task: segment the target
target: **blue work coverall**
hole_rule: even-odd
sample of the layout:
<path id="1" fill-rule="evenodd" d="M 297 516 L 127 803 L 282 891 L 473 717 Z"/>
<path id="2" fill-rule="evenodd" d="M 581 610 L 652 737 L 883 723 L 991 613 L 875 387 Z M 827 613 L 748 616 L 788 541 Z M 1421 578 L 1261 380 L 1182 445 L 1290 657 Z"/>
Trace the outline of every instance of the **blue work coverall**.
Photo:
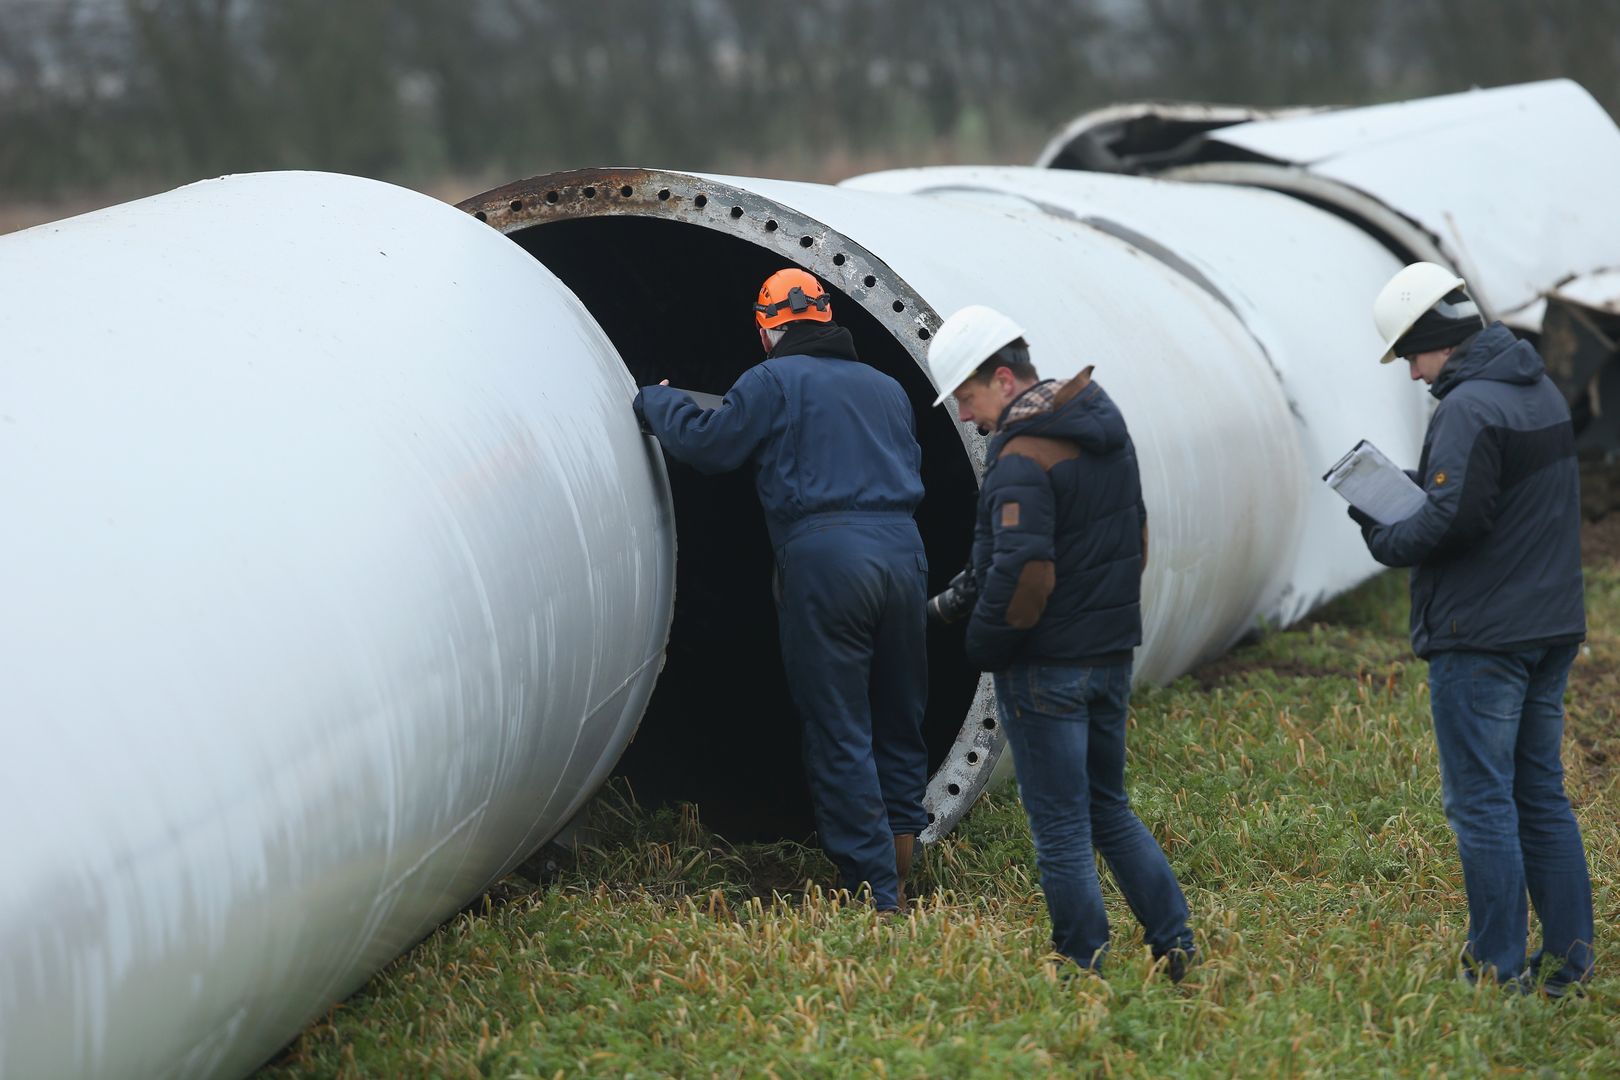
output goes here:
<path id="1" fill-rule="evenodd" d="M 857 360 L 848 331 L 827 323 L 791 329 L 769 359 L 743 373 L 717 409 L 703 409 L 677 388 L 648 385 L 636 396 L 636 411 L 670 456 L 707 474 L 751 466 L 776 556 L 780 642 L 789 690 L 804 723 L 803 749 L 821 845 L 851 892 L 868 883 L 878 909 L 897 907 L 898 882 L 893 837 L 920 833 L 928 823 L 922 805 L 927 769 L 922 723 L 926 702 L 926 558 L 913 513 L 923 494 L 912 404 L 896 380 Z"/>

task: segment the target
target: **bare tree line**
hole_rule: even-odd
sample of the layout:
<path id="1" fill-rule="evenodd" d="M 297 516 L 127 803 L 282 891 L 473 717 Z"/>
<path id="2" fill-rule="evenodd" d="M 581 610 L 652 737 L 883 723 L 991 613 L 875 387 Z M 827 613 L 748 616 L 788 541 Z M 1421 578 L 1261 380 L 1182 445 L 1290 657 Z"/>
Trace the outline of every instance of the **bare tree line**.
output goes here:
<path id="1" fill-rule="evenodd" d="M 1049 132 L 1080 111 L 1115 100 L 1145 97 L 1265 104 L 1362 103 L 1563 75 L 1579 79 L 1613 113 L 1620 112 L 1620 0 L 967 0 L 355 0 L 0 0 L 0 194 L 32 196 L 266 168 L 319 168 L 416 181 L 448 173 L 516 175 L 565 165 L 652 164 L 717 170 L 764 158 L 812 163 L 830 150 L 899 162 L 942 144 L 984 160 L 1022 159 Z"/>

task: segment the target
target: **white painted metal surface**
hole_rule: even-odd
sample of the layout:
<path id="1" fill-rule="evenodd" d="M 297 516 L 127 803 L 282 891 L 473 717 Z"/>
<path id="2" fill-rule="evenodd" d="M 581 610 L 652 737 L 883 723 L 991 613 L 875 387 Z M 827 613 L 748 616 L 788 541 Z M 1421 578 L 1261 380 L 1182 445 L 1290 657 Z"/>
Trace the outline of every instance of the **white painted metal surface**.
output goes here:
<path id="1" fill-rule="evenodd" d="M 1289 489 L 1295 515 L 1266 518 L 1266 527 L 1287 538 L 1286 548 L 1269 568 L 1267 584 L 1255 596 L 1247 618 L 1284 626 L 1378 572 L 1340 498 L 1319 481 L 1322 473 L 1360 438 L 1369 438 L 1395 460 L 1415 468 L 1430 404 L 1423 387 L 1376 363 L 1380 342 L 1368 313 L 1371 299 L 1400 264 L 1383 246 L 1341 219 L 1284 195 L 1253 189 L 1033 168 L 930 168 L 877 173 L 845 182 L 864 190 L 919 193 L 947 203 L 1020 214 L 1041 213 L 1081 231 L 1109 234 L 1130 245 L 1144 259 L 1173 269 L 1226 307 L 1267 359 L 1269 373 L 1238 363 L 1213 340 L 1193 347 L 1195 363 L 1227 380 L 1261 377 L 1279 386 L 1288 410 L 1278 423 L 1294 442 L 1292 459 L 1254 457 L 1242 443 L 1228 446 L 1201 429 L 1205 406 L 1172 369 L 1147 375 L 1158 382 L 1158 393 L 1126 416 L 1133 429 L 1163 426 L 1183 432 L 1238 485 Z M 1183 316 L 1172 302 L 1144 316 L 1158 323 L 1177 324 Z M 1087 352 L 1107 365 L 1110 342 L 1089 339 Z M 1166 502 L 1188 498 L 1178 481 L 1167 475 Z M 1091 293 L 1108 286 L 1100 278 L 1085 287 Z M 1167 616 L 1179 626 L 1184 614 L 1172 611 Z M 1044 352 L 1036 347 L 1032 356 L 1041 366 Z M 1224 650 L 1229 640 L 1208 644 Z"/>
<path id="2" fill-rule="evenodd" d="M 1209 140 L 1245 150 L 1369 196 L 1417 223 L 1436 238 L 1448 264 L 1459 270 L 1488 309 L 1510 324 L 1533 330 L 1539 328 L 1539 298 L 1566 278 L 1611 266 L 1620 247 L 1620 216 L 1614 212 L 1615 192 L 1620 190 L 1620 130 L 1599 104 L 1578 83 L 1555 80 L 1414 101 L 1242 124 L 1210 133 Z"/>
<path id="3" fill-rule="evenodd" d="M 311 173 L 232 177 L 0 239 L 0 726 L 0 818 L 9 823 L 0 883 L 0 1077 L 235 1076 L 250 1069 L 554 832 L 601 782 L 635 727 L 661 662 L 671 605 L 673 532 L 661 459 L 635 429 L 629 377 L 599 328 L 550 273 L 496 233 L 436 200 L 370 181 Z"/>
<path id="4" fill-rule="evenodd" d="M 1115 236 L 1016 202 L 986 205 L 783 181 L 714 177 L 808 215 L 881 256 L 885 264 L 940 316 L 972 303 L 989 304 L 1026 326 L 1033 357 L 1045 377 L 1069 378 L 1087 365 L 1124 411 L 1137 447 L 1150 519 L 1152 556 L 1144 587 L 1144 643 L 1138 654 L 1139 677 L 1163 682 L 1228 647 L 1266 606 L 1297 543 L 1301 487 L 1291 479 L 1305 472 L 1284 395 L 1257 340 L 1230 307 L 1182 273 Z M 859 270 L 849 268 L 845 289 L 858 289 Z"/>

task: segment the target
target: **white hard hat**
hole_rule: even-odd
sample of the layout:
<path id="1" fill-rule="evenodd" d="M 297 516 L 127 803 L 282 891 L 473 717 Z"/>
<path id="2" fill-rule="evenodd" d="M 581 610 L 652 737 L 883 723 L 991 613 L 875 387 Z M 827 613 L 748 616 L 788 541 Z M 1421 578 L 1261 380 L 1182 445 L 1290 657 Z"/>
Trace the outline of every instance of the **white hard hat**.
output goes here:
<path id="1" fill-rule="evenodd" d="M 987 306 L 970 304 L 946 319 L 931 341 L 927 356 L 928 372 L 939 393 L 933 404 L 939 405 L 987 359 L 999 349 L 1025 336 L 1024 329 L 1007 316 Z"/>
<path id="2" fill-rule="evenodd" d="M 1408 332 L 1420 318 L 1455 289 L 1467 287 L 1464 280 L 1450 270 L 1431 262 L 1416 262 L 1398 271 L 1380 291 L 1373 304 L 1373 314 L 1376 327 L 1386 347 L 1380 362 L 1387 364 L 1396 359 L 1395 347 L 1400 338 Z M 1471 312 L 1457 312 L 1478 317 L 1478 310 L 1470 303 Z"/>

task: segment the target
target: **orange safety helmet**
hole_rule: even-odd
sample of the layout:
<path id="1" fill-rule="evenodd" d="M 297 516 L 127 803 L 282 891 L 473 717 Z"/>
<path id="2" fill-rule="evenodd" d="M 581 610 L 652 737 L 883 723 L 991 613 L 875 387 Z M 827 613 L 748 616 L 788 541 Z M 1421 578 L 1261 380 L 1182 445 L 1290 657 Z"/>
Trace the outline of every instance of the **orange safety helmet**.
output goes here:
<path id="1" fill-rule="evenodd" d="M 792 321 L 802 320 L 828 322 L 832 319 L 830 299 L 823 285 L 811 274 L 796 267 L 779 271 L 767 278 L 760 290 L 755 308 L 757 326 L 761 328 L 773 328 Z"/>

